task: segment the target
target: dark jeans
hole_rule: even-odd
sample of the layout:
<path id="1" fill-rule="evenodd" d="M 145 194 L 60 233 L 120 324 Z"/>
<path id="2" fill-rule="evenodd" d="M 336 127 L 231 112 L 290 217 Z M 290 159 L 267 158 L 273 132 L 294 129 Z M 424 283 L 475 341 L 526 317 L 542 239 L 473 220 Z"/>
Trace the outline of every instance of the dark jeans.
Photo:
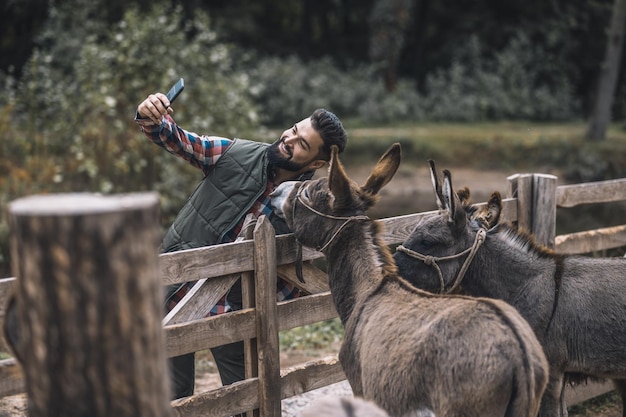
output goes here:
<path id="1" fill-rule="evenodd" d="M 245 379 L 244 355 L 243 342 L 242 341 L 217 347 L 210 349 L 215 360 L 220 376 L 223 385 L 229 385 L 235 382 Z M 176 399 L 193 395 L 195 383 L 195 354 L 191 353 L 171 358 L 169 360 L 173 386 L 173 395 L 172 399 Z"/>
<path id="2" fill-rule="evenodd" d="M 241 341 L 225 345 L 212 348 L 211 351 L 218 369 L 220 376 L 223 385 L 229 385 L 235 382 L 245 379 L 244 348 L 243 342 Z M 193 395 L 195 384 L 195 353 L 190 353 L 168 359 L 172 383 L 172 399 L 176 399 Z M 233 311 L 242 309 L 241 290 L 241 280 L 238 280 L 233 286 L 228 294 L 227 299 Z M 169 298 L 177 286 L 171 286 L 167 288 L 166 294 Z"/>

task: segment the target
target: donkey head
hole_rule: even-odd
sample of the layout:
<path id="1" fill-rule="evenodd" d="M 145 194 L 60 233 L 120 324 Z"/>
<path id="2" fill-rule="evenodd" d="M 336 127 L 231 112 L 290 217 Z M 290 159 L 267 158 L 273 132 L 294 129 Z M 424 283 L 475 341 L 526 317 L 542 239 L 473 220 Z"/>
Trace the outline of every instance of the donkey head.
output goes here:
<path id="1" fill-rule="evenodd" d="M 350 222 L 368 220 L 364 213 L 378 200 L 378 193 L 391 179 L 397 170 L 401 159 L 401 146 L 396 142 L 384 153 L 363 185 L 359 186 L 348 177 L 338 157 L 338 150 L 336 146 L 331 147 L 331 157 L 328 177 L 304 182 L 290 181 L 280 184 L 271 195 L 275 213 L 284 218 L 298 241 L 303 245 L 324 251 Z"/>
<path id="2" fill-rule="evenodd" d="M 501 198 L 498 192 L 493 193 L 487 206 L 476 208 L 470 205 L 470 190 L 465 188 L 455 193 L 452 184 L 451 172 L 444 170 L 443 182 L 439 181 L 434 162 L 429 160 L 431 177 L 440 213 L 423 218 L 417 225 L 409 237 L 398 247 L 394 257 L 400 274 L 418 288 L 433 292 L 456 292 L 476 252 L 485 239 L 486 230 L 498 223 L 501 209 Z"/>

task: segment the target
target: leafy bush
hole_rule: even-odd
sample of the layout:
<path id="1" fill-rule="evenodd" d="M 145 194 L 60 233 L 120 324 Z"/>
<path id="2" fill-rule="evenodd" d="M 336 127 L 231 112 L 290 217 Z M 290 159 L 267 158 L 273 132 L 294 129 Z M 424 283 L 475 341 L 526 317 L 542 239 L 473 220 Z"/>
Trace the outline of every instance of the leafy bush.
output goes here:
<path id="1" fill-rule="evenodd" d="M 338 317 L 320 322 L 318 322 L 285 331 L 279 334 L 280 348 L 286 351 L 293 350 L 315 350 L 332 348 L 342 341 L 344 333 L 344 329 Z"/>
<path id="2" fill-rule="evenodd" d="M 317 107 L 326 107 L 344 118 L 352 118 L 367 124 L 396 123 L 404 121 L 431 120 L 460 121 L 515 120 L 554 121 L 575 119 L 580 107 L 565 71 L 543 47 L 533 44 L 525 34 L 519 33 L 503 50 L 490 53 L 484 51 L 478 38 L 470 38 L 466 44 L 461 45 L 449 66 L 434 72 L 426 78 L 425 91 L 420 94 L 412 80 L 400 80 L 395 91 L 386 92 L 375 65 L 359 65 L 342 71 L 329 59 L 305 62 L 296 57 L 280 58 L 253 58 L 250 70 L 255 100 L 263 110 L 261 121 L 270 124 L 283 124 L 301 118 Z"/>
<path id="3" fill-rule="evenodd" d="M 524 33 L 519 33 L 503 50 L 495 53 L 491 59 L 482 49 L 478 38 L 471 38 L 466 45 L 462 45 L 450 66 L 440 70 L 427 77 L 424 111 L 428 120 L 469 121 L 500 120 L 526 120 L 545 121 L 570 120 L 576 117 L 579 105 L 575 97 L 573 89 L 564 73 L 564 69 L 555 64 L 553 57 L 540 46 L 533 44 Z"/>
<path id="4" fill-rule="evenodd" d="M 305 62 L 296 57 L 292 56 L 284 59 L 275 57 L 253 59 L 250 72 L 255 100 L 262 110 L 261 121 L 270 125 L 281 125 L 298 120 L 311 113 L 315 108 L 323 107 L 334 112 L 341 118 L 351 118 L 372 123 L 383 123 L 417 118 L 419 111 L 417 105 L 419 98 L 413 85 L 405 80 L 396 93 L 389 93 L 385 91 L 374 66 L 356 66 L 348 70 L 342 70 L 329 59 L 323 59 Z"/>
<path id="5" fill-rule="evenodd" d="M 197 13 L 192 20 L 184 20 L 180 9 L 168 10 L 156 9 L 147 12 L 130 9 L 119 24 L 103 33 L 94 32 L 80 39 L 78 49 L 74 38 L 81 33 L 61 32 L 55 42 L 69 44 L 72 48 L 51 47 L 37 49 L 18 84 L 4 75 L 0 80 L 12 90 L 3 100 L 0 116 L 1 163 L 0 168 L 0 193 L 4 210 L 7 202 L 27 194 L 80 191 L 115 193 L 150 190 L 160 191 L 162 198 L 163 225 L 168 224 L 201 177 L 202 173 L 146 141 L 133 120 L 137 104 L 151 93 L 158 91 L 166 92 L 179 77 L 185 77 L 187 87 L 175 104 L 177 122 L 189 130 L 225 136 L 233 135 L 236 131 L 253 129 L 258 125 L 256 108 L 249 95 L 249 80 L 246 74 L 238 70 L 229 46 L 218 42 L 207 14 Z M 0 220 L 0 270 L 7 274 L 6 219 Z M 61 64 L 52 54 L 56 49 L 76 54 L 65 58 Z M 73 63 L 68 70 L 66 62 Z"/>

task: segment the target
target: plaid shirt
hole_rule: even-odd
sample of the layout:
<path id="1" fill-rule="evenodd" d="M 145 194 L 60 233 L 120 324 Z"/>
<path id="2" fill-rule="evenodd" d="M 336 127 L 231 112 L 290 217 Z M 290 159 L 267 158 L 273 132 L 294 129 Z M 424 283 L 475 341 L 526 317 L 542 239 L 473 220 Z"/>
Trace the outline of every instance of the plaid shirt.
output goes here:
<path id="1" fill-rule="evenodd" d="M 171 153 L 180 157 L 199 169 L 206 175 L 211 167 L 216 164 L 221 156 L 233 141 L 225 138 L 214 136 L 201 136 L 180 128 L 170 116 L 167 115 L 163 117 L 161 125 L 155 125 L 148 119 L 135 119 L 149 140 Z M 265 191 L 255 202 L 249 212 L 256 218 L 265 215 L 269 216 L 272 212 L 269 195 L 275 187 L 274 182 L 268 181 Z M 295 298 L 299 296 L 300 292 L 298 288 L 278 278 L 277 283 L 277 301 Z M 168 298 L 166 308 L 169 312 L 185 295 L 195 282 L 189 282 L 179 288 L 175 294 Z M 212 309 L 209 316 L 225 313 L 232 309 L 226 299 L 226 293 Z M 233 242 L 241 231 L 245 217 L 244 215 L 239 223 L 231 230 L 226 233 L 221 243 Z"/>

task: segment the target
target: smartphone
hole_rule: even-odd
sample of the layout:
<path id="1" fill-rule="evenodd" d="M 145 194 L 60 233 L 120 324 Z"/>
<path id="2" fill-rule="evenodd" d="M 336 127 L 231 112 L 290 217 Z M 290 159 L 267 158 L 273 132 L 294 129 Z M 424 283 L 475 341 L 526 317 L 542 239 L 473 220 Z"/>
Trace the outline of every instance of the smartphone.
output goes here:
<path id="1" fill-rule="evenodd" d="M 182 78 L 181 77 L 169 91 L 167 94 L 167 97 L 171 105 L 181 92 L 183 91 L 184 87 L 184 79 Z"/>

